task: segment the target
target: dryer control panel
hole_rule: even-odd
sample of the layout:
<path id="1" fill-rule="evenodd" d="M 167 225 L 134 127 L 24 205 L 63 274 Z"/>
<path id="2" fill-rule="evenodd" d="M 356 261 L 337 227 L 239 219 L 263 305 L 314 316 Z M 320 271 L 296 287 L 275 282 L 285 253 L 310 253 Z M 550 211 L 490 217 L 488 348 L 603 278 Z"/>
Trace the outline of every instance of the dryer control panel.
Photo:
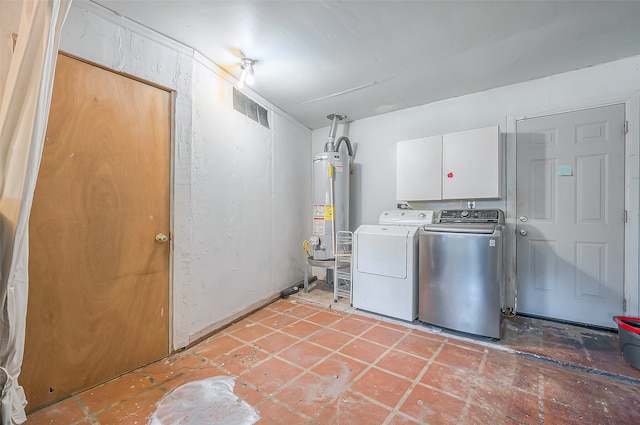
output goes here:
<path id="1" fill-rule="evenodd" d="M 379 218 L 378 224 L 385 225 L 412 226 L 420 226 L 433 223 L 434 212 L 431 210 L 391 210 L 387 211 L 383 211 Z"/>

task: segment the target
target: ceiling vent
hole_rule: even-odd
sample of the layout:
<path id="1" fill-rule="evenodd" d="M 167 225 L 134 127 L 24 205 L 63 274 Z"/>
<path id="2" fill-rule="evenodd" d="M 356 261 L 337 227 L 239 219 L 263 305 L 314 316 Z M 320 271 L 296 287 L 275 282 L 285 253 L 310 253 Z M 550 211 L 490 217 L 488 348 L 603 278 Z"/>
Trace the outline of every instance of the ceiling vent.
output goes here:
<path id="1" fill-rule="evenodd" d="M 234 109 L 245 115 L 265 127 L 269 129 L 268 110 L 247 96 L 237 89 L 233 87 L 233 103 Z"/>

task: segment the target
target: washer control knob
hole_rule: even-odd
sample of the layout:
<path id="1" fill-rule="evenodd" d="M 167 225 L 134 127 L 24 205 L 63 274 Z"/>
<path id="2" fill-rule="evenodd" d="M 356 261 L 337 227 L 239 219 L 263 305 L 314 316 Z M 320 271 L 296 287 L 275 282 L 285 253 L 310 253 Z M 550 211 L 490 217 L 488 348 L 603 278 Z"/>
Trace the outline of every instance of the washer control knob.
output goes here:
<path id="1" fill-rule="evenodd" d="M 461 212 L 461 217 L 465 218 L 469 216 L 469 211 L 465 210 Z"/>

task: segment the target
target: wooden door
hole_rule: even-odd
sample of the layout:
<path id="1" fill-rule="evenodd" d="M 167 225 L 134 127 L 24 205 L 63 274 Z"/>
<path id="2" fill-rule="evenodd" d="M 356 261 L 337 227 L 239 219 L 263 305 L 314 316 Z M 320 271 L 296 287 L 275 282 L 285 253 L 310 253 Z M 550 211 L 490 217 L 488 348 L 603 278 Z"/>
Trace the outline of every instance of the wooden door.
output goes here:
<path id="1" fill-rule="evenodd" d="M 30 410 L 90 387 L 167 355 L 169 351 L 168 332 L 169 264 L 170 242 L 156 242 L 157 233 L 169 235 L 170 135 L 170 93 L 127 77 L 59 54 L 55 78 L 51 110 L 30 221 L 30 281 L 24 361 L 19 381 L 25 389 Z"/>
<path id="2" fill-rule="evenodd" d="M 624 168 L 624 131 L 625 109 L 623 104 L 608 106 L 517 121 L 517 245 L 518 310 L 529 314 L 614 328 L 612 317 L 623 313 L 624 285 Z"/>

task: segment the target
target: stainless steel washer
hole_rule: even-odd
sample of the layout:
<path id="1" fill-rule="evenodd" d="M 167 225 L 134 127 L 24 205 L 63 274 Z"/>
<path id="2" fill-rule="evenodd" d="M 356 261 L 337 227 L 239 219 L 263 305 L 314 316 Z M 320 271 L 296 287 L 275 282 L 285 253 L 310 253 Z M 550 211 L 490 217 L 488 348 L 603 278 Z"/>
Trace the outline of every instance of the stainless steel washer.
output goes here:
<path id="1" fill-rule="evenodd" d="M 504 286 L 503 281 L 503 240 L 504 212 L 498 209 L 484 210 L 443 210 L 439 211 L 434 223 L 425 225 L 420 231 L 419 240 L 419 320 L 437 326 L 463 332 L 500 339 L 501 317 L 501 290 Z"/>

